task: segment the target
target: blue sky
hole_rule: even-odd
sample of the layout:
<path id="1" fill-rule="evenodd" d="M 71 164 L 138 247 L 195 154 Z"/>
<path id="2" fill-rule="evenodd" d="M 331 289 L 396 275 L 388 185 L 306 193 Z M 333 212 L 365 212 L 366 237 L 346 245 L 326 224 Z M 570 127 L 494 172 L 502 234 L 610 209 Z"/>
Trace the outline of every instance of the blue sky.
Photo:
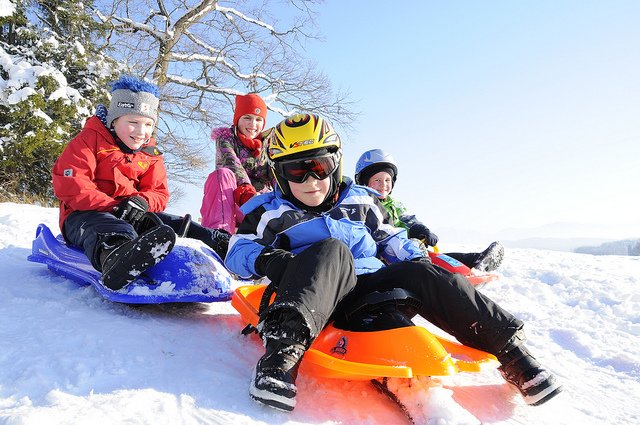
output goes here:
<path id="1" fill-rule="evenodd" d="M 345 146 L 344 173 L 351 176 L 358 156 L 367 149 L 381 148 L 392 152 L 401 170 L 393 195 L 437 233 L 456 231 L 496 232 L 506 228 L 531 228 L 557 222 L 585 223 L 609 228 L 610 237 L 640 236 L 639 192 L 640 158 L 640 1 L 405 1 L 396 6 L 383 2 L 346 1 L 330 0 L 319 7 L 318 25 L 325 39 L 306 44 L 307 56 L 317 61 L 317 67 L 329 76 L 335 88 L 349 89 L 361 114 L 352 132 L 341 132 Z M 278 122 L 269 118 L 268 126 Z"/>

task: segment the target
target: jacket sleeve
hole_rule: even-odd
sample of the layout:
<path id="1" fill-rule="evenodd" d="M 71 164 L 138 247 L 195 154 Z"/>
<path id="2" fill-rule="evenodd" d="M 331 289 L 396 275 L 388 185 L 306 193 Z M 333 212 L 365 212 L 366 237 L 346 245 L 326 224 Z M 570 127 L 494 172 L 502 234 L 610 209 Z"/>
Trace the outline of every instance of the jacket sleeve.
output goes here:
<path id="1" fill-rule="evenodd" d="M 225 135 L 216 134 L 215 129 L 212 135 L 216 143 L 216 169 L 223 168 L 227 168 L 231 170 L 236 177 L 237 186 L 246 183 L 251 184 L 251 181 L 239 158 L 235 151 L 234 145 L 238 142 L 232 133 Z"/>
<path id="2" fill-rule="evenodd" d="M 74 210 L 86 210 L 109 211 L 119 202 L 98 188 L 95 182 L 95 175 L 97 163 L 96 143 L 81 132 L 69 143 L 55 163 L 52 170 L 52 179 L 55 196 L 63 203 Z"/>
<path id="3" fill-rule="evenodd" d="M 256 260 L 261 253 L 266 247 L 273 246 L 276 239 L 276 235 L 270 232 L 267 225 L 269 219 L 269 215 L 263 206 L 259 206 L 246 214 L 236 233 L 231 237 L 227 254 L 225 258 L 225 266 L 230 270 L 243 278 L 256 278 L 263 277 L 256 271 L 255 264 Z"/>
<path id="4" fill-rule="evenodd" d="M 424 255 L 414 242 L 408 238 L 406 229 L 394 226 L 390 224 L 390 216 L 388 212 L 381 202 L 374 196 L 374 203 L 372 210 L 375 217 L 380 217 L 376 220 L 367 219 L 367 225 L 370 229 L 372 235 L 377 242 L 379 255 L 388 263 L 394 263 L 399 261 L 410 260 L 416 258 L 424 257 Z"/>
<path id="5" fill-rule="evenodd" d="M 169 198 L 168 182 L 164 162 L 160 155 L 151 164 L 148 171 L 140 178 L 138 186 L 138 195 L 146 199 L 149 205 L 149 211 L 154 212 L 161 212 L 165 210 L 167 206 Z"/>

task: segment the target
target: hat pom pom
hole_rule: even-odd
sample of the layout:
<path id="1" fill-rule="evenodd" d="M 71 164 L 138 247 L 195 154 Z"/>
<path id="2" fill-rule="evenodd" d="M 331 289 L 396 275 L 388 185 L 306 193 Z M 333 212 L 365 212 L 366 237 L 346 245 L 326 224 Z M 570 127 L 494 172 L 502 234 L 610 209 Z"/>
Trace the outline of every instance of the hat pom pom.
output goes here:
<path id="1" fill-rule="evenodd" d="M 129 90 L 135 92 L 147 92 L 152 94 L 159 99 L 160 93 L 159 88 L 155 85 L 151 83 L 146 82 L 131 76 L 123 75 L 119 79 L 115 81 L 110 83 L 111 88 L 111 92 L 116 90 L 123 89 Z"/>

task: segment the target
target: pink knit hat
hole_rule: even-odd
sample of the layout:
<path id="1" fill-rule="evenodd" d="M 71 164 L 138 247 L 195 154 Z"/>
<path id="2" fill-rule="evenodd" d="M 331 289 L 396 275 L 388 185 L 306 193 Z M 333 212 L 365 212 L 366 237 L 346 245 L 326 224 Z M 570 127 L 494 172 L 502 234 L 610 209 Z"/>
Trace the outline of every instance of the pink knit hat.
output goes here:
<path id="1" fill-rule="evenodd" d="M 233 123 L 236 127 L 240 118 L 240 117 L 247 114 L 253 114 L 262 117 L 266 124 L 267 109 L 266 104 L 260 96 L 256 94 L 248 94 L 246 95 L 236 95 L 236 105 L 233 119 Z"/>

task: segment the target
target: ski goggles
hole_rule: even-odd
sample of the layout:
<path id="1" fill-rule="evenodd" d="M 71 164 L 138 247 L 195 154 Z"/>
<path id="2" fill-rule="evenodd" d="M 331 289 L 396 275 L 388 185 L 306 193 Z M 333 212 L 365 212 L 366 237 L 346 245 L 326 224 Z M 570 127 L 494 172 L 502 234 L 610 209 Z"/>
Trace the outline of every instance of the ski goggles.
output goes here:
<path id="1" fill-rule="evenodd" d="M 277 175 L 281 176 L 288 181 L 296 183 L 303 183 L 310 175 L 319 180 L 324 180 L 337 170 L 340 164 L 340 155 L 336 153 L 331 153 L 326 155 L 310 158 L 306 158 L 274 162 L 274 167 Z"/>

